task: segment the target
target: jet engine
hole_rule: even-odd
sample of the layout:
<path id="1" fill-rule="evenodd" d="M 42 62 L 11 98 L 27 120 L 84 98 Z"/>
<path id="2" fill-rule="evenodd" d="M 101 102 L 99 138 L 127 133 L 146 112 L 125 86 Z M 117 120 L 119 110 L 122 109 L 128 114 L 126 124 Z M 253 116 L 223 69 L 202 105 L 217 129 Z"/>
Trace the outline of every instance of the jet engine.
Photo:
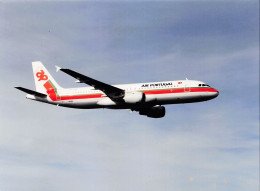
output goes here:
<path id="1" fill-rule="evenodd" d="M 161 118 L 165 116 L 166 110 L 165 112 L 165 107 L 161 106 L 153 106 L 155 107 L 145 108 L 141 109 L 139 112 L 140 115 L 145 115 L 152 118 Z"/>
<path id="2" fill-rule="evenodd" d="M 125 92 L 125 95 L 123 99 L 124 99 L 125 103 L 133 104 L 144 101 L 145 100 L 145 96 L 144 93 L 140 92 Z"/>

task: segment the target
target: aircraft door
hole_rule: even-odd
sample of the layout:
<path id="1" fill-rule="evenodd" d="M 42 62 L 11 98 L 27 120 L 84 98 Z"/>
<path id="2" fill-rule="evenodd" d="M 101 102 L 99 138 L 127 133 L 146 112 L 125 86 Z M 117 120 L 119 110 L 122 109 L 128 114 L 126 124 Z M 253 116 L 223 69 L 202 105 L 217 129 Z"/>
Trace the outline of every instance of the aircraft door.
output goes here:
<path id="1" fill-rule="evenodd" d="M 188 80 L 187 79 L 184 83 L 184 92 L 190 92 L 190 84 Z"/>

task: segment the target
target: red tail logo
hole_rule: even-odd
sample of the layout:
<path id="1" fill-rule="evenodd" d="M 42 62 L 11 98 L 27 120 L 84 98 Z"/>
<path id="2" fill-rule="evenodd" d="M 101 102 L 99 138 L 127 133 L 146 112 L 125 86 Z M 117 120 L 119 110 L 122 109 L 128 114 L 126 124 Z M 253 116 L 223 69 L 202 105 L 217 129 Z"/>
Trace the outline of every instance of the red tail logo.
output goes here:
<path id="1" fill-rule="evenodd" d="M 48 76 L 46 75 L 44 75 L 44 71 L 43 70 L 39 70 L 41 71 L 36 73 L 36 77 L 39 78 L 38 81 L 45 80 L 49 79 L 48 78 Z"/>

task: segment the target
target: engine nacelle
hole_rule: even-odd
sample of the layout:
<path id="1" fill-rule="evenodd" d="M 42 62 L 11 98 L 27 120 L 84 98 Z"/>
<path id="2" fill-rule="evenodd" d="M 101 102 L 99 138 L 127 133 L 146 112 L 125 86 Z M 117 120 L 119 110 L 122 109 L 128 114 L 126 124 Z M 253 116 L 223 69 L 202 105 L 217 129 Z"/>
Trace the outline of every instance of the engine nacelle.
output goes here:
<path id="1" fill-rule="evenodd" d="M 165 107 L 161 106 L 153 106 L 155 107 L 148 108 L 144 108 L 141 110 L 139 112 L 140 115 L 145 115 L 152 118 L 159 118 L 164 117 L 166 112 Z"/>
<path id="2" fill-rule="evenodd" d="M 125 95 L 123 99 L 124 99 L 125 103 L 133 104 L 137 103 L 142 102 L 144 101 L 145 97 L 144 93 L 140 92 L 125 92 Z"/>
<path id="3" fill-rule="evenodd" d="M 156 101 L 156 97 L 153 95 L 145 95 L 145 102 L 148 103 Z"/>

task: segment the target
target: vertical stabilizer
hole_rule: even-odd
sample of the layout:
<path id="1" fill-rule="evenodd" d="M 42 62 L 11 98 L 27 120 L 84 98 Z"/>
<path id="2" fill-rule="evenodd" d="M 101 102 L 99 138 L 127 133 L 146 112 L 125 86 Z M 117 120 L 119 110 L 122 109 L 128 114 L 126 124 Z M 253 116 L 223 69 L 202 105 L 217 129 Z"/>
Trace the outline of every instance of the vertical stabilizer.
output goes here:
<path id="1" fill-rule="evenodd" d="M 32 62 L 32 65 L 34 77 L 36 89 L 36 91 L 41 93 L 46 94 L 46 84 L 51 84 L 55 90 L 62 89 L 56 82 L 53 78 L 48 71 L 41 62 L 37 61 L 36 62 Z"/>

